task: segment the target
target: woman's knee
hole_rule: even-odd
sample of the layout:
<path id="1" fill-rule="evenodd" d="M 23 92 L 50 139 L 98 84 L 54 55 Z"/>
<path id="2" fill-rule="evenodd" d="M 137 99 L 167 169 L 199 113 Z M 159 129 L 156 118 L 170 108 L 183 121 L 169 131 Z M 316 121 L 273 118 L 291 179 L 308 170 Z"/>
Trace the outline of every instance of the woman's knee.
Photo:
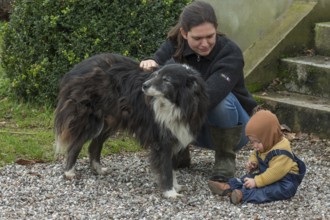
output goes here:
<path id="1" fill-rule="evenodd" d="M 232 127 L 238 124 L 238 114 L 234 99 L 233 100 L 232 94 L 230 94 L 208 113 L 208 119 L 210 124 L 224 128 L 228 127 Z"/>

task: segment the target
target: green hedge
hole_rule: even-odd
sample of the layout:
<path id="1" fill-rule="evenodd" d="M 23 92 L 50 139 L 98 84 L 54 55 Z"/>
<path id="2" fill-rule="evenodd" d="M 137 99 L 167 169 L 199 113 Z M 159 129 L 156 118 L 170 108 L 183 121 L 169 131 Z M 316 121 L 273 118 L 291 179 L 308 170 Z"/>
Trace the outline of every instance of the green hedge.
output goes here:
<path id="1" fill-rule="evenodd" d="M 118 53 L 138 59 L 149 56 L 155 52 L 159 45 L 163 42 L 170 27 L 174 25 L 183 7 L 192 0 L 111 0 L 32 0 L 16 0 L 10 20 L 4 28 L 2 55 L 2 63 L 6 73 L 10 80 L 12 89 L 17 97 L 21 97 L 25 100 L 41 103 L 47 102 L 54 104 L 58 90 L 58 81 L 73 65 L 90 56 L 102 52 Z"/>

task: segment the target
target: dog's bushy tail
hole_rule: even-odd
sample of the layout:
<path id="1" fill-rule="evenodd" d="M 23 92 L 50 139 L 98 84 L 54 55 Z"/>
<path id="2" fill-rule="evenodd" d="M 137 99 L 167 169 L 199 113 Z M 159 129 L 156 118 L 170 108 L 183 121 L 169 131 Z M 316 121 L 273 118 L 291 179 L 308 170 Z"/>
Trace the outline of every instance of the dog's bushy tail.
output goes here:
<path id="1" fill-rule="evenodd" d="M 54 123 L 55 129 L 55 154 L 63 153 L 64 149 L 66 151 L 76 143 L 83 143 L 99 135 L 103 128 L 104 124 L 104 115 L 103 108 L 99 106 L 100 101 L 107 92 L 106 87 L 110 85 L 106 84 L 105 75 L 102 71 L 98 71 L 91 74 L 87 74 L 83 76 L 69 78 L 65 78 L 66 82 L 62 84 L 60 93 L 59 94 L 57 107 L 55 111 L 55 119 Z"/>
<path id="2" fill-rule="evenodd" d="M 65 101 L 62 105 L 59 105 L 55 112 L 55 133 L 56 149 L 55 153 L 60 154 L 67 150 L 76 142 L 86 141 L 91 139 L 96 136 L 102 131 L 103 125 L 103 115 L 99 112 L 95 112 L 88 106 L 77 103 L 73 100 L 70 99 Z"/>

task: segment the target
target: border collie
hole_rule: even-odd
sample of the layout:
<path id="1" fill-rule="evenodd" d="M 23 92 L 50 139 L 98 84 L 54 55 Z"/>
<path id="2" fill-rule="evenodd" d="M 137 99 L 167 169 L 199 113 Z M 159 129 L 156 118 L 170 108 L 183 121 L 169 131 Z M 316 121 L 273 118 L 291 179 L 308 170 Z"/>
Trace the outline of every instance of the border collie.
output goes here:
<path id="1" fill-rule="evenodd" d="M 127 57 L 109 53 L 105 53 L 90 57 L 78 64 L 62 78 L 55 113 L 56 153 L 64 152 L 66 156 L 64 171 L 64 176 L 69 179 L 75 178 L 74 165 L 83 146 L 87 141 L 91 141 L 88 148 L 91 169 L 97 174 L 106 174 L 107 169 L 101 166 L 100 157 L 103 144 L 112 134 L 119 130 L 126 130 L 135 135 L 141 145 L 145 148 L 150 148 L 150 162 L 153 169 L 159 176 L 159 183 L 164 196 L 168 198 L 178 196 L 182 187 L 177 183 L 175 173 L 176 155 L 194 141 L 205 121 L 208 105 L 208 98 L 203 80 L 197 72 L 186 65 L 176 64 L 168 64 L 156 70 L 152 73 L 145 72 L 139 68 L 139 63 Z"/>

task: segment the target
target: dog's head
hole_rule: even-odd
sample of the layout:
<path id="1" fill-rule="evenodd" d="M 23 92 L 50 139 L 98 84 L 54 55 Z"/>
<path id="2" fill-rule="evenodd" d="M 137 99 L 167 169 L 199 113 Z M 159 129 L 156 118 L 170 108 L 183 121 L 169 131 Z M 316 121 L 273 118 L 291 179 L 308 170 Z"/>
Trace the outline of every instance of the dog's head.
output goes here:
<path id="1" fill-rule="evenodd" d="M 165 98 L 173 103 L 178 104 L 183 101 L 184 98 L 193 98 L 193 96 L 206 96 L 203 98 L 207 99 L 205 88 L 205 83 L 198 72 L 192 68 L 186 65 L 178 64 L 168 64 L 156 71 L 151 74 L 150 79 L 143 83 L 142 90 L 145 94 L 145 95 L 157 98 L 161 97 Z"/>

